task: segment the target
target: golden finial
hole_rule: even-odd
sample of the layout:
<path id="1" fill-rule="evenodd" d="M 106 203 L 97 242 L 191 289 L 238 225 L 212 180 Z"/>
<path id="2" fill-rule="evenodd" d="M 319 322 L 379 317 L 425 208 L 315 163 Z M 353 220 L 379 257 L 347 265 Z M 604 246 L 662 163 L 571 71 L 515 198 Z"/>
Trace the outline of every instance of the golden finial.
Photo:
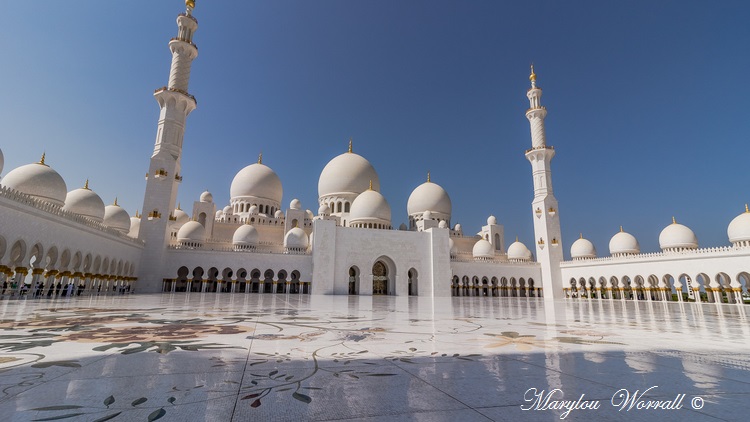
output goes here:
<path id="1" fill-rule="evenodd" d="M 349 141 L 348 152 L 348 153 L 352 153 L 353 151 L 353 138 L 350 137 Z"/>
<path id="2" fill-rule="evenodd" d="M 179 202 L 178 201 L 177 210 L 181 210 L 181 203 Z"/>
<path id="3" fill-rule="evenodd" d="M 84 185 L 83 189 L 90 190 L 89 187 L 89 179 L 86 179 L 85 185 Z"/>
<path id="4" fill-rule="evenodd" d="M 137 209 L 135 212 L 135 218 L 140 218 L 139 212 Z"/>
<path id="5" fill-rule="evenodd" d="M 430 172 L 428 170 L 427 177 L 427 182 L 431 182 Z"/>
<path id="6" fill-rule="evenodd" d="M 263 152 L 259 153 L 258 162 L 258 164 L 262 164 L 262 153 Z"/>
<path id="7" fill-rule="evenodd" d="M 533 62 L 530 67 L 531 71 L 529 78 L 530 81 L 532 82 L 536 82 L 536 75 L 534 71 L 534 67 Z"/>
<path id="8" fill-rule="evenodd" d="M 370 178 L 369 185 L 369 190 L 373 190 L 372 180 Z"/>
<path id="9" fill-rule="evenodd" d="M 187 8 L 194 9 L 195 7 L 195 0 L 185 0 L 185 4 Z"/>
<path id="10" fill-rule="evenodd" d="M 748 204 L 745 204 L 745 211 L 746 213 L 750 213 L 750 209 L 748 208 Z"/>
<path id="11" fill-rule="evenodd" d="M 38 164 L 45 165 L 46 152 L 43 152 L 43 153 L 39 162 L 38 163 Z"/>
<path id="12" fill-rule="evenodd" d="M 672 218 L 672 224 L 676 224 L 676 220 L 674 216 Z"/>
<path id="13" fill-rule="evenodd" d="M 519 240 L 518 236 L 516 236 L 515 239 L 516 242 L 520 241 Z"/>
<path id="14" fill-rule="evenodd" d="M 620 226 L 620 232 L 623 232 L 623 226 Z"/>
<path id="15" fill-rule="evenodd" d="M 112 205 L 118 206 L 118 198 L 116 197 L 114 201 L 114 204 Z"/>
<path id="16" fill-rule="evenodd" d="M 580 239 L 583 239 L 582 233 L 580 233 Z"/>

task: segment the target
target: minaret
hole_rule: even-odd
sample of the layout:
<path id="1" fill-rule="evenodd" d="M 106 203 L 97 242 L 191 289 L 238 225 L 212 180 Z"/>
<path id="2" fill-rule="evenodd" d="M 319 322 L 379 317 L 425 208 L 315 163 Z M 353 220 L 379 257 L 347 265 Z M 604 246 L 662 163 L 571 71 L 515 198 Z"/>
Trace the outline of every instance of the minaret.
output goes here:
<path id="1" fill-rule="evenodd" d="M 197 106 L 195 98 L 187 92 L 192 61 L 197 57 L 198 51 L 192 40 L 199 23 L 191 14 L 195 5 L 194 0 L 185 0 L 186 11 L 177 17 L 178 35 L 170 40 L 169 45 L 172 57 L 168 86 L 157 89 L 154 94 L 160 108 L 160 112 L 154 149 L 146 178 L 147 182 L 142 212 L 139 238 L 145 242 L 145 246 L 139 272 L 140 277 L 139 291 L 155 292 L 161 290 L 161 272 L 164 254 L 169 240 L 168 227 L 176 200 L 178 184 L 181 180 L 180 165 L 186 118 Z"/>
<path id="2" fill-rule="evenodd" d="M 530 104 L 530 108 L 526 112 L 526 116 L 530 123 L 532 148 L 526 151 L 525 156 L 531 162 L 534 188 L 534 198 L 532 204 L 532 210 L 534 225 L 537 261 L 541 264 L 543 295 L 545 299 L 555 299 L 563 297 L 562 281 L 560 266 L 563 256 L 558 204 L 553 194 L 551 168 L 551 160 L 555 154 L 554 147 L 546 145 L 546 139 L 544 122 L 547 112 L 540 102 L 542 91 L 536 84 L 536 75 L 532 64 L 530 77 L 531 87 L 527 93 Z"/>

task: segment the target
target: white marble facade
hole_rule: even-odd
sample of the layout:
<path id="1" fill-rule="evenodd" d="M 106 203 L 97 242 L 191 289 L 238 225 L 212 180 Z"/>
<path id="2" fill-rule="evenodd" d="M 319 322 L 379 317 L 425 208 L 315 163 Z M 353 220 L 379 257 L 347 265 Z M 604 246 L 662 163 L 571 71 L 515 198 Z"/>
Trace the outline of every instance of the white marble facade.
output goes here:
<path id="1" fill-rule="evenodd" d="M 70 285 L 74 293 L 122 290 L 143 292 L 188 291 L 252 294 L 270 293 L 339 295 L 452 296 L 503 296 L 621 300 L 664 300 L 744 303 L 750 282 L 750 212 L 741 213 L 727 228 L 732 246 L 700 249 L 692 230 L 675 222 L 665 228 L 660 237 L 662 252 L 642 255 L 636 239 L 623 231 L 614 235 L 610 244 L 610 257 L 598 257 L 593 244 L 582 238 L 571 244 L 572 261 L 564 261 L 560 212 L 553 192 L 551 162 L 556 150 L 547 144 L 544 122 L 547 113 L 533 68 L 528 93 L 531 146 L 525 155 L 531 164 L 534 194 L 529 218 L 533 219 L 535 245 L 531 249 L 517 241 L 506 245 L 504 226 L 491 216 L 478 234 L 465 234 L 460 224 L 451 224 L 452 204 L 448 193 L 428 175 L 426 182 L 414 188 L 406 210 L 393 210 L 380 191 L 380 181 L 374 165 L 354 151 L 350 140 L 349 150 L 331 159 L 319 176 L 317 213 L 305 208 L 294 198 L 284 207 L 282 180 L 261 159 L 240 170 L 230 184 L 230 203 L 220 205 L 205 191 L 186 211 L 176 202 L 183 153 L 192 154 L 189 144 L 183 151 L 184 123 L 197 104 L 188 91 L 191 61 L 198 57 L 193 38 L 198 26 L 189 1 L 188 10 L 177 18 L 178 36 L 169 41 L 172 58 L 168 85 L 155 91 L 160 113 L 142 209 L 131 218 L 116 202 L 108 206 L 88 186 L 69 191 L 65 180 L 44 160 L 11 170 L 0 181 L 0 281 L 9 294 L 32 290 L 58 295 Z M 392 227 L 392 212 L 404 213 L 410 224 Z M 0 151 L 0 173 L 4 160 Z"/>

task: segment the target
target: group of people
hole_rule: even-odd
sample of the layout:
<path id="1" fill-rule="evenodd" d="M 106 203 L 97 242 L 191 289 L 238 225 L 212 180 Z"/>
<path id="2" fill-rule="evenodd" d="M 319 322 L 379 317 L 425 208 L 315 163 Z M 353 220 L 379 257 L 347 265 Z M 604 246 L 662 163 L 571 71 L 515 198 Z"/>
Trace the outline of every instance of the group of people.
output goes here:
<path id="1" fill-rule="evenodd" d="M 8 295 L 13 296 L 17 291 L 19 296 L 28 296 L 32 293 L 34 297 L 43 297 L 45 288 L 43 283 L 40 281 L 32 288 L 31 284 L 22 283 L 19 290 L 19 287 L 15 281 L 9 283 L 7 280 L 2 283 L 2 289 L 0 296 Z M 73 282 L 64 286 L 60 281 L 46 292 L 46 297 L 50 298 L 55 297 L 69 297 L 80 296 L 85 292 L 86 286 L 82 283 L 76 286 Z M 131 289 L 129 285 L 119 287 L 119 293 L 122 294 L 130 293 Z M 118 292 L 118 286 L 112 286 L 112 292 Z M 101 293 L 102 286 L 98 286 L 97 293 Z"/>

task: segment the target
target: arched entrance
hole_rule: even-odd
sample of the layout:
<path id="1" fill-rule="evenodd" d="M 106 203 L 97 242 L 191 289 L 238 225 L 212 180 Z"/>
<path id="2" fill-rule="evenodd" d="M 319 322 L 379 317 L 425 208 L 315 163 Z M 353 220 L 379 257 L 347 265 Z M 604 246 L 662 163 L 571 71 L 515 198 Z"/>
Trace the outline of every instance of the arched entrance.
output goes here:
<path id="1" fill-rule="evenodd" d="M 381 261 L 377 261 L 373 266 L 372 270 L 373 278 L 373 295 L 388 295 L 388 273 L 387 266 Z"/>
<path id="2" fill-rule="evenodd" d="M 348 283 L 348 295 L 354 295 L 358 294 L 359 290 L 359 269 L 355 266 L 351 266 L 348 273 L 349 274 Z"/>
<path id="3" fill-rule="evenodd" d="M 414 296 L 418 295 L 418 275 L 416 269 L 413 268 L 408 271 L 408 293 L 410 296 Z"/>

